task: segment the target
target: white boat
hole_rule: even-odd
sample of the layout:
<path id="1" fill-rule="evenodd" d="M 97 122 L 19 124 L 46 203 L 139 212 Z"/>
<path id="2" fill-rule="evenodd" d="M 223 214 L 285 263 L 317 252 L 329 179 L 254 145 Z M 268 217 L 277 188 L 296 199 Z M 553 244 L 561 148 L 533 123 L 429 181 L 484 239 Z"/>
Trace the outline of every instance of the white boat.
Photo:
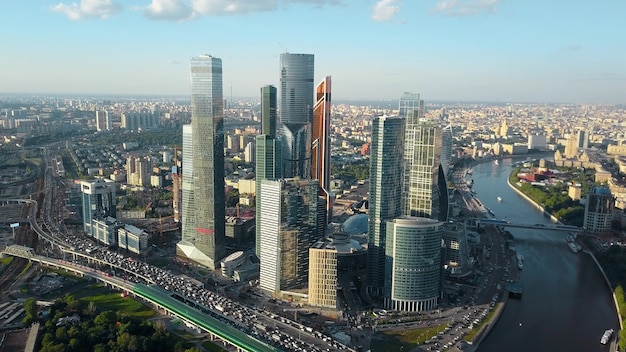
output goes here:
<path id="1" fill-rule="evenodd" d="M 495 165 L 499 165 L 499 161 L 496 159 L 494 162 Z"/>
<path id="2" fill-rule="evenodd" d="M 600 342 L 605 345 L 606 344 L 608 343 L 614 331 L 613 329 L 607 329 L 602 336 Z"/>
<path id="3" fill-rule="evenodd" d="M 497 200 L 498 202 L 502 202 L 502 198 L 499 196 L 498 195 Z"/>
<path id="4" fill-rule="evenodd" d="M 581 251 L 582 249 L 582 247 L 578 244 L 574 242 L 567 242 L 570 249 L 575 253 L 577 253 Z"/>

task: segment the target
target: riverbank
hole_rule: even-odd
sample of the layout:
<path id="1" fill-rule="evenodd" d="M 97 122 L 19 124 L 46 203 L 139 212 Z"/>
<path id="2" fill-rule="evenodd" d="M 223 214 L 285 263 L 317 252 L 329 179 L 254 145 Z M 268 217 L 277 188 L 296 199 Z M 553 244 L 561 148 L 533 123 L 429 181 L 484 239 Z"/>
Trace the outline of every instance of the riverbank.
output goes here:
<path id="1" fill-rule="evenodd" d="M 591 257 L 602 275 L 610 292 L 611 292 L 615 309 L 616 314 L 620 325 L 620 330 L 624 330 L 624 323 L 619 313 L 619 307 L 617 299 L 611 283 L 604 270 L 591 250 L 584 250 L 583 252 Z M 545 210 L 541 205 L 537 203 L 520 190 L 517 186 L 513 185 L 510 181 L 510 174 L 507 179 L 507 183 L 509 187 L 538 209 L 542 211 L 544 215 L 548 216 L 553 221 L 556 223 L 561 224 L 559 220 L 551 214 L 545 211 Z M 617 344 L 613 338 L 610 348 L 610 352 L 617 351 Z"/>

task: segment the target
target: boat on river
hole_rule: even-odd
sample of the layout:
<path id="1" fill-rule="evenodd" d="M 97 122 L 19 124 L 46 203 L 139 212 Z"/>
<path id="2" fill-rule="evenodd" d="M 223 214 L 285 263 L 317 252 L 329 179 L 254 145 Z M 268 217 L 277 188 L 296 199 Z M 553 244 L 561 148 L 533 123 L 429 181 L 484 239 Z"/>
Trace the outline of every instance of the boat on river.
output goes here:
<path id="1" fill-rule="evenodd" d="M 567 242 L 569 248 L 575 253 L 581 252 L 582 248 L 583 247 L 575 242 Z"/>
<path id="2" fill-rule="evenodd" d="M 607 329 L 602 336 L 600 342 L 605 345 L 606 344 L 608 343 L 614 331 L 613 329 Z"/>
<path id="3" fill-rule="evenodd" d="M 502 198 L 499 196 L 498 195 L 497 200 L 498 202 L 502 202 Z"/>

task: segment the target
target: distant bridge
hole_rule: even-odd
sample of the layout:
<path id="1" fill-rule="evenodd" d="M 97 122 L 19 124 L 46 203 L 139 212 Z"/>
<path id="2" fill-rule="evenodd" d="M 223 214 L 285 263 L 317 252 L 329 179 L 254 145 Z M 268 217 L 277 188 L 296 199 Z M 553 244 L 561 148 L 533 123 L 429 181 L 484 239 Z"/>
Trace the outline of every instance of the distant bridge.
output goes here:
<path id="1" fill-rule="evenodd" d="M 475 222 L 480 225 L 493 225 L 503 227 L 525 228 L 528 229 L 549 230 L 552 231 L 575 232 L 579 233 L 585 231 L 583 228 L 575 226 L 570 225 L 550 224 L 530 224 L 512 223 L 506 220 L 489 219 L 475 218 Z"/>

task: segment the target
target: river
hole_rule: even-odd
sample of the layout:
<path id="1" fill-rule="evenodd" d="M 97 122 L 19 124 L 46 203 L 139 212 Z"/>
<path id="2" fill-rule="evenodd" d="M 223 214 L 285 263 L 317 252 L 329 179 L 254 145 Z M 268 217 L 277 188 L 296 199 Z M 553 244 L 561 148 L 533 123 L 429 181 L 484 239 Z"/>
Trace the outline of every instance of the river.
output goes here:
<path id="1" fill-rule="evenodd" d="M 510 228 L 510 232 L 515 236 L 517 252 L 524 255 L 524 267 L 520 275 L 524 291 L 521 299 L 510 299 L 498 321 L 490 333 L 480 344 L 478 352 L 527 351 L 608 351 L 610 346 L 600 344 L 600 339 L 606 328 L 620 329 L 611 293 L 594 261 L 589 255 L 582 253 L 574 254 L 567 245 L 565 239 L 567 232 Z M 507 186 L 506 180 L 512 169 L 512 159 L 503 159 L 500 164 L 486 163 L 475 166 L 473 170 L 474 189 L 478 198 L 493 211 L 498 219 L 505 219 L 516 223 L 549 224 L 551 220 Z M 501 197 L 503 202 L 498 202 L 497 197 Z"/>

